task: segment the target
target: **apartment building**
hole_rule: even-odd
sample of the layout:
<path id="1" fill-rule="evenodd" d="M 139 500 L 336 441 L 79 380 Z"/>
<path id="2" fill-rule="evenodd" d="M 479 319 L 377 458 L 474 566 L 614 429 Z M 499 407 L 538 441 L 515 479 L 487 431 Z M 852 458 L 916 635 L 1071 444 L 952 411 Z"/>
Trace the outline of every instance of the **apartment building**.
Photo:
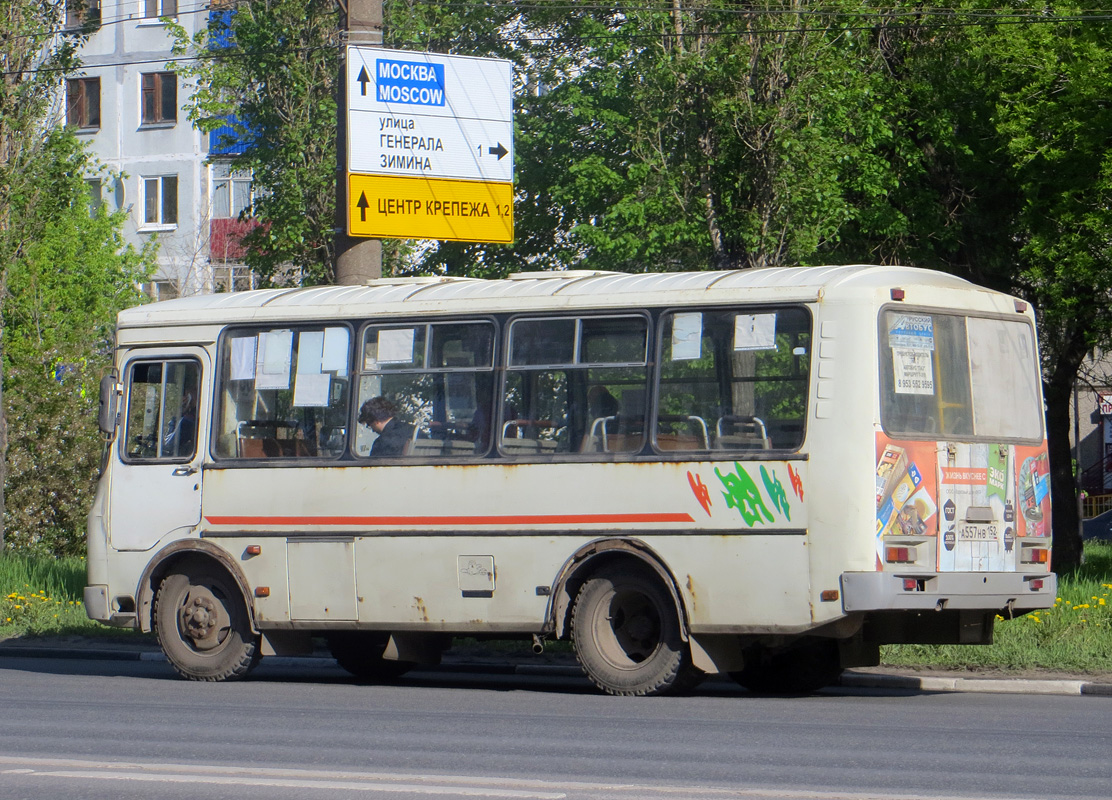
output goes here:
<path id="1" fill-rule="evenodd" d="M 237 219 L 250 200 L 251 179 L 236 170 L 234 152 L 220 148 L 216 134 L 204 135 L 193 127 L 183 109 L 189 91 L 170 67 L 172 39 L 164 18 L 173 18 L 191 35 L 208 24 L 211 6 L 201 0 L 101 0 L 96 4 L 75 1 L 67 17 L 67 25 L 85 25 L 95 29 L 81 49 L 82 71 L 66 81 L 66 119 L 90 145 L 91 152 L 120 178 L 106 186 L 94 181 L 93 190 L 105 204 L 129 212 L 123 235 L 138 247 L 155 238 L 159 245 L 158 270 L 147 290 L 156 299 L 252 287 L 250 273 L 243 265 L 239 238 L 249 225 Z"/>

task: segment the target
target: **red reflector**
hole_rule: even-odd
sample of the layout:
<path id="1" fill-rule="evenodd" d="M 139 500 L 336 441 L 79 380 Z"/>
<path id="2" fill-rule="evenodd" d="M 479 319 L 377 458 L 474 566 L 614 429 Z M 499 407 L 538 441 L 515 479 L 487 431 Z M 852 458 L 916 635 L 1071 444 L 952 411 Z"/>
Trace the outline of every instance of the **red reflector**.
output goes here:
<path id="1" fill-rule="evenodd" d="M 251 556 L 255 556 L 261 554 L 261 545 L 248 545 L 245 550 L 246 555 Z"/>
<path id="2" fill-rule="evenodd" d="M 1043 579 L 1034 579 L 1029 582 L 1029 586 L 1031 590 L 1041 590 L 1044 585 Z"/>
<path id="3" fill-rule="evenodd" d="M 263 586 L 255 587 L 254 594 L 256 597 L 263 598 L 269 597 L 270 593 L 269 587 Z"/>
<path id="4" fill-rule="evenodd" d="M 886 560 L 890 563 L 910 562 L 914 560 L 914 549 L 909 547 L 900 547 L 892 546 L 886 548 Z"/>
<path id="5" fill-rule="evenodd" d="M 890 292 L 891 299 L 894 301 L 900 301 L 904 300 L 905 296 L 905 291 L 900 288 L 892 288 Z"/>
<path id="6" fill-rule="evenodd" d="M 822 602 L 836 602 L 839 598 L 839 590 L 822 590 L 820 597 Z"/>
<path id="7" fill-rule="evenodd" d="M 904 578 L 903 581 L 903 587 L 905 591 L 916 591 L 918 588 L 918 580 L 913 578 Z"/>
<path id="8" fill-rule="evenodd" d="M 1026 312 L 1027 308 L 1027 303 L 1023 301 L 1019 300 L 1015 300 L 1014 304 L 1016 312 L 1022 313 Z"/>

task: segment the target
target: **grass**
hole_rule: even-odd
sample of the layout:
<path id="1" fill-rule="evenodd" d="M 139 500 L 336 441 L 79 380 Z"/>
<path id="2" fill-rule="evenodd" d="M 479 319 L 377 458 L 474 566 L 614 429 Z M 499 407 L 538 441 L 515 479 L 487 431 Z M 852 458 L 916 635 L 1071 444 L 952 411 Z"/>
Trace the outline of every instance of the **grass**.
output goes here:
<path id="1" fill-rule="evenodd" d="M 986 646 L 931 645 L 893 645 L 882 648 L 882 662 L 887 665 L 931 669 L 1019 671 L 1042 670 L 1082 674 L 1112 673 L 1112 544 L 1087 543 L 1083 568 L 1074 575 L 1060 576 L 1058 598 L 1054 608 L 1010 620 L 997 619 L 994 644 Z M 86 617 L 82 601 L 86 563 L 80 558 L 53 559 L 6 554 L 0 556 L 0 639 L 28 636 L 65 635 L 129 635 L 129 632 L 92 622 Z M 475 642 L 471 644 L 497 650 L 498 642 Z M 548 643 L 546 650 L 562 651 L 564 643 Z M 528 643 L 514 642 L 514 646 L 528 649 Z"/>
<path id="2" fill-rule="evenodd" d="M 997 619 L 993 644 L 985 646 L 959 646 L 894 645 L 882 648 L 882 663 L 907 667 L 959 670 L 1048 671 L 1089 674 L 1112 673 L 1112 545 L 1089 542 L 1085 548 L 1085 564 L 1076 574 L 1059 576 L 1058 597 L 1054 607 L 1011 620 Z"/>
<path id="3" fill-rule="evenodd" d="M 82 601 L 86 569 L 84 559 L 74 557 L 53 559 L 49 558 L 5 554 L 0 557 L 0 639 L 16 636 L 85 632 L 91 633 L 101 626 L 87 619 Z"/>

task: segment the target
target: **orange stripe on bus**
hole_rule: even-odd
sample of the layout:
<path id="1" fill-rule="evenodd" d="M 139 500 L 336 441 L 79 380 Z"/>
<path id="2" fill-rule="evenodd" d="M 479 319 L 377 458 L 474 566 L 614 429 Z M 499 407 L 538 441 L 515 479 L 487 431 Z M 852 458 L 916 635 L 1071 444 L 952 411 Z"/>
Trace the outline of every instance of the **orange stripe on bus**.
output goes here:
<path id="1" fill-rule="evenodd" d="M 205 516 L 206 521 L 211 525 L 288 526 L 324 525 L 333 526 L 424 526 L 580 524 L 659 523 L 694 522 L 693 517 L 686 513 L 648 513 L 642 514 L 521 515 L 503 516 L 388 516 L 377 517 L 331 516 L 300 517 L 296 516 Z"/>

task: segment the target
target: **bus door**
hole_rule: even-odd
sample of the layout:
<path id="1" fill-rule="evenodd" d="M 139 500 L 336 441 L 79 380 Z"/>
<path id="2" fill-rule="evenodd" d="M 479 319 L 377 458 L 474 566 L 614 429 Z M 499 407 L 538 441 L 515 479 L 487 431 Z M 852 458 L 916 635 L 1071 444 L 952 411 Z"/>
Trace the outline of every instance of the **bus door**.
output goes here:
<path id="1" fill-rule="evenodd" d="M 110 545 L 118 550 L 148 550 L 173 531 L 183 532 L 199 523 L 201 507 L 202 462 L 207 432 L 208 405 L 201 392 L 202 378 L 208 367 L 208 355 L 200 348 L 176 349 L 172 356 L 159 351 L 137 351 L 125 362 L 121 375 L 124 388 L 124 401 L 111 475 L 109 517 Z"/>

